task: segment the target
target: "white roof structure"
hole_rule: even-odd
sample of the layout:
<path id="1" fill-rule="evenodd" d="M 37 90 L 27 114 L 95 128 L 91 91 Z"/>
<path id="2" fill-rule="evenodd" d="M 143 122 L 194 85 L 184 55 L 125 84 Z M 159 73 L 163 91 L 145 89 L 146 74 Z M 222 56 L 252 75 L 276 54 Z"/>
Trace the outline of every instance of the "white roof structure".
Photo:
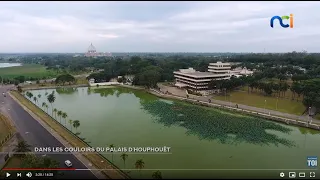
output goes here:
<path id="1" fill-rule="evenodd" d="M 245 66 L 240 72 L 239 74 L 244 75 L 249 75 L 253 74 L 253 71 L 248 70 Z"/>
<path id="2" fill-rule="evenodd" d="M 189 69 L 180 69 L 179 71 L 175 71 L 174 74 L 187 76 L 195 78 L 206 78 L 217 77 L 221 77 L 222 75 L 224 76 L 227 74 L 216 74 L 209 72 L 203 72 L 197 71 L 192 68 L 187 68 Z"/>
<path id="3" fill-rule="evenodd" d="M 96 48 L 94 47 L 92 43 L 91 44 L 88 48 L 88 53 L 95 53 L 96 52 Z"/>

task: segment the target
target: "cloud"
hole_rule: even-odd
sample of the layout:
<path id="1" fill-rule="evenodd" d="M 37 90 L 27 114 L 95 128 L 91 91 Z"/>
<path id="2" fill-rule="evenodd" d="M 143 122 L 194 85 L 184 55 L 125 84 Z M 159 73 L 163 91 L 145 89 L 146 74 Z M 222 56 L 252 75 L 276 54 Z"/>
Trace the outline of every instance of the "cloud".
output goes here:
<path id="1" fill-rule="evenodd" d="M 109 39 L 113 38 L 117 38 L 120 36 L 113 34 L 97 34 L 97 36 Z"/>
<path id="2" fill-rule="evenodd" d="M 314 23 L 320 21 L 320 15 L 317 11 L 320 7 L 320 2 L 118 2 L 21 2 L 0 2 L 0 37 L 2 42 L 0 46 L 1 52 L 84 52 L 86 48 L 91 42 L 102 51 L 117 51 L 128 52 L 132 51 L 151 52 L 163 51 L 170 52 L 182 51 L 205 52 L 261 52 L 265 48 L 275 52 L 288 51 L 296 49 L 315 50 L 317 45 L 311 42 L 310 36 L 319 37 L 320 27 Z M 269 19 L 275 15 L 286 15 L 294 13 L 294 29 L 282 28 L 277 25 L 274 29 L 269 26 Z M 290 41 L 290 45 L 282 44 L 286 41 Z"/>

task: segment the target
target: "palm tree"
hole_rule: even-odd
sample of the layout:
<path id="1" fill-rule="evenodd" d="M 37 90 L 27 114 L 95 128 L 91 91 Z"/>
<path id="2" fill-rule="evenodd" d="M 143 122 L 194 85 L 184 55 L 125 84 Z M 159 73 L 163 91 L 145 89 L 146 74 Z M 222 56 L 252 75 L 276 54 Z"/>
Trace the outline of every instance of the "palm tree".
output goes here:
<path id="1" fill-rule="evenodd" d="M 58 122 L 62 123 L 61 122 L 62 111 L 59 110 L 57 113 L 58 117 L 60 117 L 60 121 Z"/>
<path id="2" fill-rule="evenodd" d="M 47 105 L 46 104 L 44 101 L 42 104 L 42 108 L 43 108 Z"/>
<path id="3" fill-rule="evenodd" d="M 47 109 L 47 115 L 48 113 L 48 106 L 49 105 L 45 104 L 45 108 Z"/>
<path id="4" fill-rule="evenodd" d="M 37 97 L 35 96 L 34 95 L 33 99 L 36 105 L 37 101 Z"/>
<path id="5" fill-rule="evenodd" d="M 72 132 L 72 128 L 73 120 L 69 119 L 69 121 L 68 121 L 70 125 L 71 132 Z"/>
<path id="6" fill-rule="evenodd" d="M 160 171 L 155 171 L 154 173 L 153 171 L 152 178 L 155 179 L 162 179 L 162 175 Z"/>
<path id="7" fill-rule="evenodd" d="M 21 86 L 18 85 L 17 88 L 18 92 L 22 93 L 22 89 Z"/>
<path id="8" fill-rule="evenodd" d="M 64 118 L 64 123 L 66 127 L 66 119 L 68 116 L 66 112 L 63 112 L 62 115 L 63 120 Z"/>
<path id="9" fill-rule="evenodd" d="M 23 141 L 19 141 L 17 145 L 14 146 L 16 147 L 12 150 L 15 152 L 20 153 L 24 153 L 31 152 L 30 146 L 31 147 L 29 144 L 28 145 L 26 141 L 22 140 Z M 26 154 L 16 154 L 19 156 L 23 156 Z"/>
<path id="10" fill-rule="evenodd" d="M 56 98 L 54 94 L 55 93 L 52 93 L 48 95 L 47 98 L 48 102 L 51 104 L 52 110 L 52 117 L 53 115 L 53 107 L 52 102 L 53 104 Z M 53 92 L 54 92 L 54 91 L 53 90 Z"/>
<path id="11" fill-rule="evenodd" d="M 54 107 L 53 111 L 55 115 L 55 119 L 57 119 L 56 115 L 57 117 L 57 111 L 59 111 L 55 108 Z"/>
<path id="12" fill-rule="evenodd" d="M 27 95 L 30 99 L 31 101 L 31 99 L 33 96 L 34 95 L 30 92 L 29 91 Z"/>
<path id="13" fill-rule="evenodd" d="M 77 130 L 77 129 L 80 125 L 80 121 L 78 120 L 74 120 L 73 123 L 73 127 L 76 128 L 76 132 Z"/>
<path id="14" fill-rule="evenodd" d="M 140 159 L 136 161 L 135 166 L 136 169 L 139 169 L 140 175 L 141 177 L 141 169 L 145 168 L 144 167 L 144 161 L 141 159 Z"/>
<path id="15" fill-rule="evenodd" d="M 109 146 L 110 150 L 112 148 L 114 148 L 114 146 L 115 145 L 111 144 Z M 113 150 L 111 151 L 112 157 L 112 163 L 113 161 Z"/>
<path id="16" fill-rule="evenodd" d="M 125 153 L 121 154 L 120 156 L 124 162 L 124 170 L 125 168 L 125 162 L 128 157 L 129 156 Z"/>

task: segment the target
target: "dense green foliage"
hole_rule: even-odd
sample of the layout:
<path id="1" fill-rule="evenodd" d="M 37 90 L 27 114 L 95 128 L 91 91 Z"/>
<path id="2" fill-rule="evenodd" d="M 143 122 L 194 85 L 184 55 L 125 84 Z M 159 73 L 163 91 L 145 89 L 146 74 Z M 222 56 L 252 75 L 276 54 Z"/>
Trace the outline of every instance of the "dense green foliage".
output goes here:
<path id="1" fill-rule="evenodd" d="M 136 54 L 136 56 L 129 56 L 123 53 L 113 57 L 99 57 L 95 58 L 79 57 L 74 57 L 70 55 L 32 55 L 21 57 L 18 60 L 23 63 L 37 63 L 44 66 L 53 71 L 62 72 L 71 71 L 75 72 L 88 71 L 92 72 L 88 79 L 94 78 L 96 82 L 108 81 L 112 78 L 119 76 L 130 75 L 134 75 L 133 84 L 148 87 L 156 87 L 157 82 L 174 81 L 173 71 L 180 69 L 192 67 L 199 71 L 207 71 L 208 63 L 218 61 L 239 62 L 232 67 L 241 66 L 256 70 L 253 76 L 241 78 L 233 78 L 229 80 L 214 82 L 210 83 L 209 87 L 221 89 L 224 92 L 232 91 L 240 86 L 248 85 L 248 92 L 253 90 L 262 92 L 266 95 L 278 94 L 279 97 L 283 96 L 289 88 L 293 93 L 292 99 L 302 95 L 304 99 L 303 101 L 306 106 L 314 106 L 319 108 L 317 97 L 319 89 L 316 84 L 320 76 L 320 54 L 303 52 L 291 52 L 293 53 L 263 54 L 255 53 L 247 54 L 187 54 Z M 26 79 L 22 77 L 15 77 L 14 82 L 21 82 Z M 60 83 L 70 82 L 72 80 L 61 80 L 57 78 Z M 304 88 L 305 86 L 314 88 Z M 273 79 L 279 79 L 275 82 Z"/>
<path id="2" fill-rule="evenodd" d="M 68 84 L 73 83 L 76 81 L 74 77 L 72 75 L 68 74 L 63 74 L 61 75 L 60 75 L 56 78 L 55 83 L 57 84 L 61 84 L 61 82 L 64 86 L 65 83 L 70 83 Z"/>
<path id="3" fill-rule="evenodd" d="M 267 145 L 272 144 L 277 145 L 281 144 L 287 146 L 295 146 L 292 142 L 285 139 L 282 139 L 275 135 L 267 132 L 266 130 L 271 130 L 289 134 L 291 130 L 276 123 L 263 120 L 265 119 L 259 118 L 232 114 L 213 109 L 209 109 L 197 106 L 178 103 L 171 104 L 163 101 L 150 101 L 142 104 L 144 109 L 155 117 L 157 121 L 162 123 L 166 126 L 180 126 L 187 129 L 187 133 L 196 135 L 201 139 L 212 140 L 216 140 L 222 143 L 235 144 L 242 142 L 263 145 Z"/>

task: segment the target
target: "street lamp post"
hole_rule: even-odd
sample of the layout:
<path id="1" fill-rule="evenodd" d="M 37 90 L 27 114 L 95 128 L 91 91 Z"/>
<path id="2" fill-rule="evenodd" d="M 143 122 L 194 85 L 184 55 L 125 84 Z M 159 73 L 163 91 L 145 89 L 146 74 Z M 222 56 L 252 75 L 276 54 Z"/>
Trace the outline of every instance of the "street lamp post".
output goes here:
<path id="1" fill-rule="evenodd" d="M 266 114 L 266 101 L 265 99 L 264 107 L 264 111 Z"/>

